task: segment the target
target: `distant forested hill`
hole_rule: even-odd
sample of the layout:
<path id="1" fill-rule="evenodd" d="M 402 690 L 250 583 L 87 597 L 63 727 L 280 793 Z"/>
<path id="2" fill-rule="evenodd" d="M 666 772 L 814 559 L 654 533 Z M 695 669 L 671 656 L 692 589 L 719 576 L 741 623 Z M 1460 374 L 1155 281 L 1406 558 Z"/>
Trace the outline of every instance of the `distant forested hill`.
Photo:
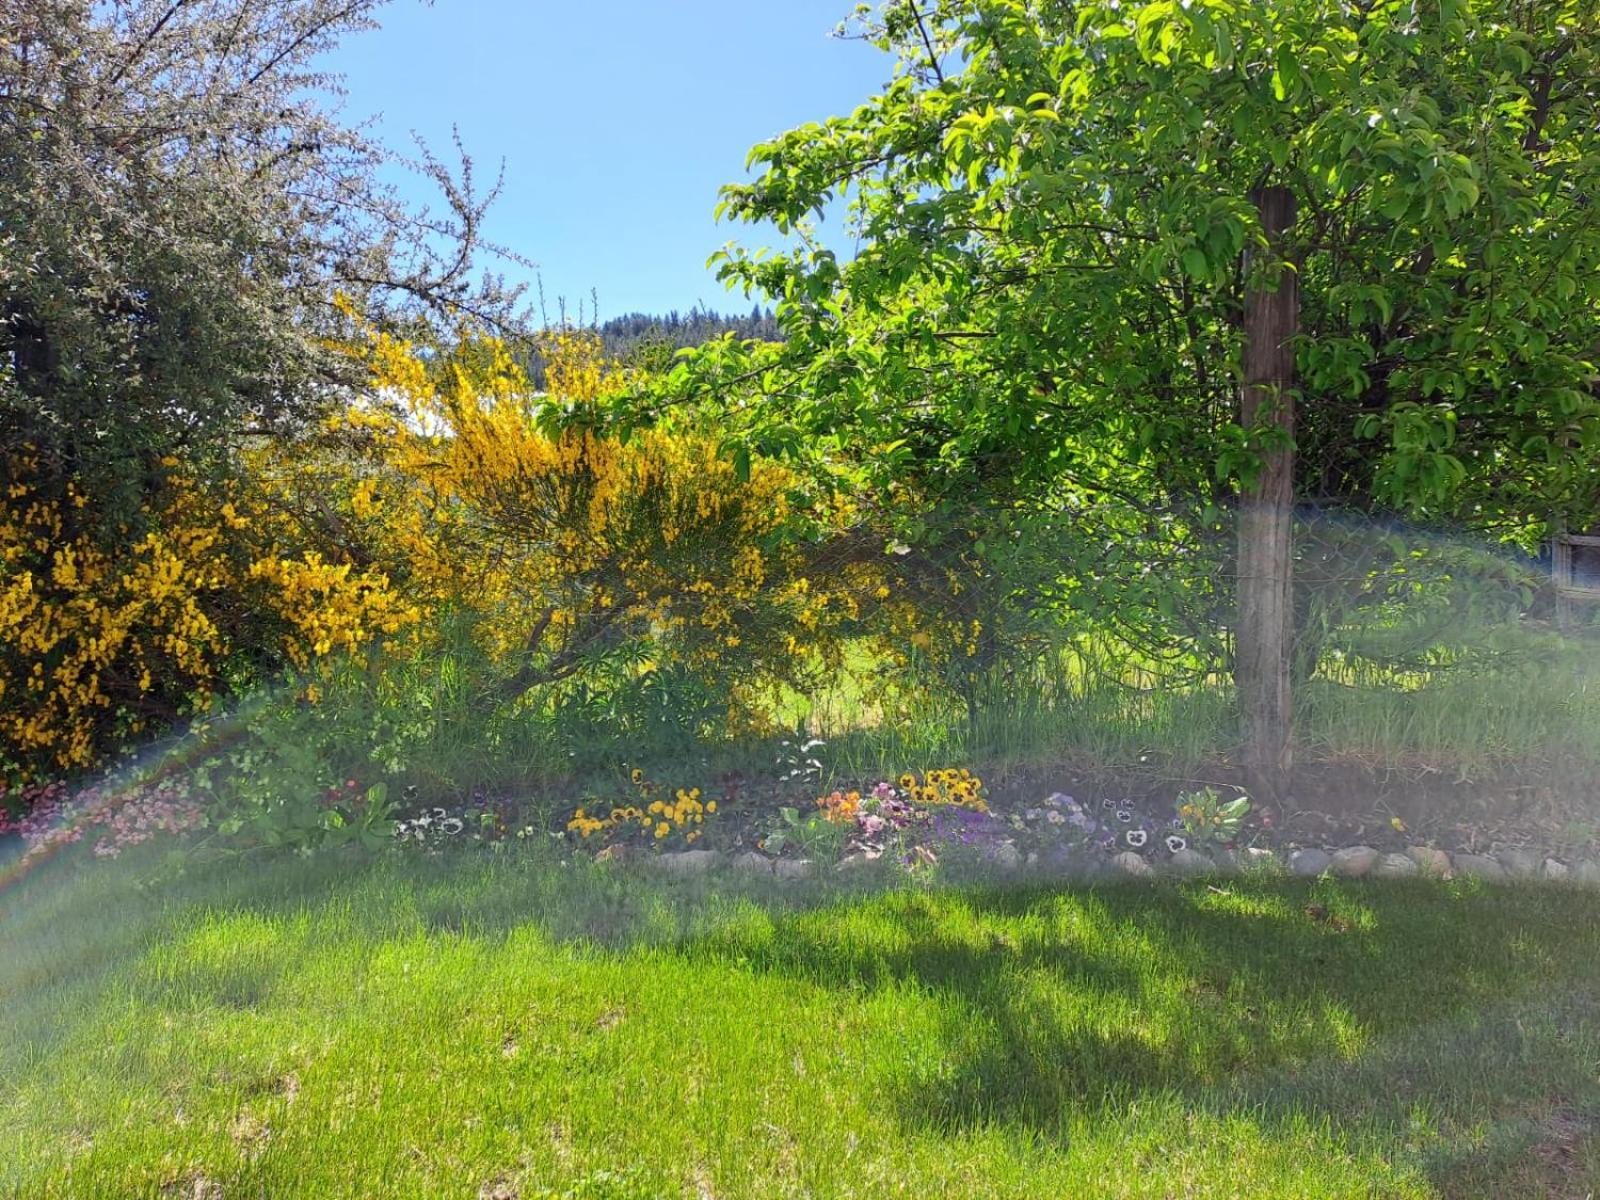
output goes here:
<path id="1" fill-rule="evenodd" d="M 634 357 L 641 351 L 665 346 L 675 350 L 700 344 L 730 331 L 742 338 L 777 341 L 781 337 L 772 310 L 756 305 L 745 315 L 725 314 L 703 309 L 695 309 L 685 314 L 674 311 L 664 314 L 630 313 L 601 322 L 598 330 L 609 356 L 626 359 Z"/>
<path id="2" fill-rule="evenodd" d="M 607 358 L 636 365 L 665 367 L 677 350 L 701 344 L 731 331 L 740 339 L 779 341 L 782 337 L 772 309 L 756 305 L 744 316 L 697 308 L 684 314 L 675 310 L 664 314 L 630 313 L 609 319 L 591 327 L 601 338 Z M 536 356 L 527 364 L 535 386 L 542 389 L 544 385 L 543 363 Z"/>

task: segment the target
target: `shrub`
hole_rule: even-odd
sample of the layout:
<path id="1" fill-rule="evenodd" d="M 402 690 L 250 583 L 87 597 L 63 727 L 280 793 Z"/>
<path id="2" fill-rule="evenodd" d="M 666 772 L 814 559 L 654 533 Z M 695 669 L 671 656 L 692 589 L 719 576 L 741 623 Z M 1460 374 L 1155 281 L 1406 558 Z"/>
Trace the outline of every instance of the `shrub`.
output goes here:
<path id="1" fill-rule="evenodd" d="M 689 691 L 694 680 L 714 680 L 722 705 L 702 707 L 729 731 L 769 725 L 766 702 L 777 683 L 799 683 L 807 666 L 832 653 L 840 631 L 860 610 L 846 591 L 811 578 L 809 549 L 835 515 L 794 471 L 762 458 L 745 462 L 725 453 L 720 436 L 688 419 L 623 436 L 605 431 L 601 412 L 608 397 L 630 384 L 630 375 L 603 362 L 598 338 L 571 331 L 552 335 L 543 348 L 548 393 L 534 393 L 509 349 L 492 339 L 468 338 L 427 362 L 416 347 L 375 331 L 367 344 L 376 401 L 350 411 L 328 441 L 330 461 L 361 447 L 360 465 L 348 468 L 343 486 L 354 539 L 376 560 L 397 563 L 394 573 L 425 612 L 465 612 L 496 674 L 485 690 L 497 702 L 511 706 L 554 702 L 555 686 L 580 676 L 629 692 L 642 707 L 659 698 L 635 682 L 684 673 L 675 690 Z"/>
<path id="2" fill-rule="evenodd" d="M 0 514 L 0 764 L 24 777 L 93 767 L 124 740 L 206 710 L 221 687 L 286 664 L 302 667 L 405 629 L 418 615 L 399 601 L 383 571 L 325 561 L 299 528 L 246 479 L 201 482 L 184 474 L 175 458 L 164 458 L 155 472 L 139 530 L 103 519 L 86 484 L 69 484 L 63 501 L 53 501 L 34 488 L 26 454 L 7 463 L 5 504 Z"/>

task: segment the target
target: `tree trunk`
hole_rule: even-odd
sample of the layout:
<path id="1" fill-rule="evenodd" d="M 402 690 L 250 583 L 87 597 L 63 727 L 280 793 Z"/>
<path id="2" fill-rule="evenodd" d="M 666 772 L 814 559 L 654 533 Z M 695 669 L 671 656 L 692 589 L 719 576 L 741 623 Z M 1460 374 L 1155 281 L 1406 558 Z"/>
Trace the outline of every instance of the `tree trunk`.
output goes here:
<path id="1" fill-rule="evenodd" d="M 1246 263 L 1251 287 L 1245 298 L 1241 423 L 1247 430 L 1270 429 L 1272 436 L 1260 452 L 1260 472 L 1242 494 L 1238 516 L 1237 621 L 1235 631 L 1235 681 L 1242 718 L 1245 768 L 1249 787 L 1259 799 L 1273 803 L 1285 794 L 1292 772 L 1291 656 L 1293 639 L 1292 554 L 1294 395 L 1294 338 L 1299 328 L 1299 293 L 1297 272 L 1285 268 L 1285 237 L 1295 220 L 1295 197 L 1286 187 L 1262 187 L 1254 196 L 1269 245 L 1262 264 Z"/>

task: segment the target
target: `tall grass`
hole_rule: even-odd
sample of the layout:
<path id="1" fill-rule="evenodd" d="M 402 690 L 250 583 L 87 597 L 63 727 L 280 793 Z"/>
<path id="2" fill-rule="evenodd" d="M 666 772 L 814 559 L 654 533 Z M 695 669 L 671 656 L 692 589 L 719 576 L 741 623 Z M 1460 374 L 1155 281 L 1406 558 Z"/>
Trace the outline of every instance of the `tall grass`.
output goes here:
<path id="1" fill-rule="evenodd" d="M 1195 656 L 1157 660 L 1102 634 L 1072 636 L 983 680 L 974 706 L 903 668 L 891 671 L 861 644 L 848 649 L 843 666 L 808 694 L 783 693 L 774 706 L 779 725 L 826 739 L 826 769 L 838 781 L 884 777 L 937 764 L 969 763 L 1001 773 L 1016 766 L 1158 781 L 1221 782 L 1236 754 L 1237 726 L 1230 681 L 1217 664 Z M 516 706 L 497 703 L 487 682 L 495 676 L 468 629 L 446 623 L 426 652 L 396 659 L 333 681 L 321 706 L 280 711 L 279 738 L 318 738 L 352 760 L 407 779 L 432 796 L 483 789 L 500 794 L 535 795 L 614 782 L 631 766 L 771 775 L 777 736 L 726 736 L 714 683 L 635 664 L 532 694 Z M 1296 720 L 1299 763 L 1480 784 L 1510 777 L 1571 792 L 1584 791 L 1600 769 L 1600 642 L 1562 639 L 1512 623 L 1462 622 L 1404 661 L 1372 654 L 1372 630 L 1328 644 L 1313 675 L 1296 686 Z"/>
<path id="2" fill-rule="evenodd" d="M 980 761 L 994 765 L 1066 764 L 1083 771 L 1205 781 L 1234 755 L 1238 728 L 1229 679 L 1190 663 L 1171 670 L 1093 640 L 1058 649 L 1009 674 L 971 718 L 954 700 L 929 697 L 900 709 L 897 720 L 885 721 L 860 675 L 830 691 L 814 711 L 818 731 L 830 738 L 841 773 L 863 777 L 935 761 Z M 1329 658 L 1312 678 L 1300 681 L 1296 696 L 1296 731 L 1300 761 L 1310 767 L 1335 765 L 1444 777 L 1466 784 L 1511 775 L 1561 788 L 1582 787 L 1600 771 L 1600 644 L 1527 634 L 1502 637 L 1495 655 L 1401 668 Z"/>

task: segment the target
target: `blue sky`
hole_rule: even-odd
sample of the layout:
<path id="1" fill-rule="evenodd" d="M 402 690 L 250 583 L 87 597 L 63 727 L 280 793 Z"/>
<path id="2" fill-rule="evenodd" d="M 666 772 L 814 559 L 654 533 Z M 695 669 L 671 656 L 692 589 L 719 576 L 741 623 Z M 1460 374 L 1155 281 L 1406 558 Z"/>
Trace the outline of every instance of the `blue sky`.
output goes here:
<path id="1" fill-rule="evenodd" d="M 731 238 L 753 247 L 775 242 L 773 231 L 713 221 L 719 186 L 742 177 L 749 147 L 781 130 L 848 111 L 878 89 L 890 73 L 891 61 L 870 46 L 829 36 L 853 0 L 492 0 L 400 0 L 383 11 L 384 28 L 350 38 L 328 64 L 347 78 L 346 118 L 379 117 L 378 135 L 398 149 L 408 148 L 412 129 L 443 151 L 455 123 L 486 179 L 504 158 L 506 184 L 486 232 L 537 262 L 552 312 L 558 294 L 572 305 L 595 289 L 602 318 L 630 311 L 686 310 L 696 305 L 742 311 L 750 302 L 725 290 L 705 267 L 705 258 Z"/>

